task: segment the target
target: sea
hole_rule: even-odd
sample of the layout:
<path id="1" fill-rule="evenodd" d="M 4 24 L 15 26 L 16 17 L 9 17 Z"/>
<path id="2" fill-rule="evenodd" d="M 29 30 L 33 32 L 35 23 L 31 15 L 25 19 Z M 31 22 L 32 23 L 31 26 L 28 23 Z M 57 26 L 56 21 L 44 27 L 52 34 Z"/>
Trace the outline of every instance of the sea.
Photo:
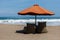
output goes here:
<path id="1" fill-rule="evenodd" d="M 0 24 L 17 24 L 26 25 L 26 23 L 35 23 L 35 17 L 31 17 L 30 15 L 30 17 L 26 16 L 22 17 L 20 16 L 18 17 L 0 17 Z M 37 17 L 36 20 L 37 25 L 39 21 L 40 22 L 46 22 L 46 25 L 49 26 L 60 26 L 60 17 Z"/>

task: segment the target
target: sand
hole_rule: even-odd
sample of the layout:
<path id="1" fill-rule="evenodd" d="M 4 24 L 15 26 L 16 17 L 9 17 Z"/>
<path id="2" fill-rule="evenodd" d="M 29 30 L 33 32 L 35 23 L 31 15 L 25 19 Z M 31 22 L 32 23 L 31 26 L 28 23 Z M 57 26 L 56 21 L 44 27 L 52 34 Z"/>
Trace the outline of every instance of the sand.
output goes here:
<path id="1" fill-rule="evenodd" d="M 60 26 L 48 26 L 50 27 L 47 26 L 48 33 L 36 34 L 28 34 L 16 33 L 16 30 L 22 30 L 24 27 L 24 25 L 18 25 L 6 24 L 0 24 L 0 40 L 60 40 Z"/>

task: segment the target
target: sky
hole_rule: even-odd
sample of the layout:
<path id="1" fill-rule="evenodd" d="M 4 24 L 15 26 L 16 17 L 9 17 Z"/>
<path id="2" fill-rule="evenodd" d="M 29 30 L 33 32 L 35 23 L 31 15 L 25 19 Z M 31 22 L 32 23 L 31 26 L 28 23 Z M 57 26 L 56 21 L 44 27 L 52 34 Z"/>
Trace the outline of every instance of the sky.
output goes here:
<path id="1" fill-rule="evenodd" d="M 17 13 L 20 11 L 25 9 L 35 4 L 38 4 L 42 7 L 53 12 L 55 15 L 52 17 L 60 17 L 60 0 L 0 0 L 0 17 L 3 16 L 1 17 L 6 16 L 19 16 Z"/>

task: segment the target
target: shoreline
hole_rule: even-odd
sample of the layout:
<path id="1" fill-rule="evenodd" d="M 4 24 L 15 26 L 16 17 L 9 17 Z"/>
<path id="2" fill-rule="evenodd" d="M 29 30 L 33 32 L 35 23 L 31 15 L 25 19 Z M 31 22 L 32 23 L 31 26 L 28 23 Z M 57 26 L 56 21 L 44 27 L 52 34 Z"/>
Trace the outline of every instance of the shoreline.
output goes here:
<path id="1" fill-rule="evenodd" d="M 26 26 L 26 22 L 25 24 L 4 24 L 0 23 L 0 25 L 19 25 L 23 26 L 21 25 Z M 60 27 L 60 25 L 47 25 L 46 23 L 46 27 L 52 27 L 50 26 L 57 27 L 57 26 Z"/>
<path id="2" fill-rule="evenodd" d="M 22 25 L 18 24 L 20 25 L 7 24 L 0 24 L 0 40 L 60 40 L 60 26 L 48 26 L 46 27 L 48 31 L 48 33 L 36 34 L 28 34 L 16 33 L 16 30 L 22 30 L 23 29 L 25 25 Z"/>

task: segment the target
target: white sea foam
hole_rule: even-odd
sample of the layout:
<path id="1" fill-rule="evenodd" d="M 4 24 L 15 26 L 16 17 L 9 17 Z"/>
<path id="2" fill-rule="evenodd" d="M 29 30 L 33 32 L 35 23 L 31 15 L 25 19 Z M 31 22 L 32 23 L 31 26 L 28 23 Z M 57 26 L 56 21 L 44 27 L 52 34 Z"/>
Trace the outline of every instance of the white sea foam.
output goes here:
<path id="1" fill-rule="evenodd" d="M 0 20 L 0 24 L 25 24 L 29 22 L 30 23 L 34 23 L 35 21 L 35 19 L 28 19 L 30 20 L 24 19 L 19 19 L 17 20 L 12 19 L 8 20 Z M 37 19 L 37 22 L 47 22 L 47 25 L 56 26 L 60 26 L 60 19 Z"/>

